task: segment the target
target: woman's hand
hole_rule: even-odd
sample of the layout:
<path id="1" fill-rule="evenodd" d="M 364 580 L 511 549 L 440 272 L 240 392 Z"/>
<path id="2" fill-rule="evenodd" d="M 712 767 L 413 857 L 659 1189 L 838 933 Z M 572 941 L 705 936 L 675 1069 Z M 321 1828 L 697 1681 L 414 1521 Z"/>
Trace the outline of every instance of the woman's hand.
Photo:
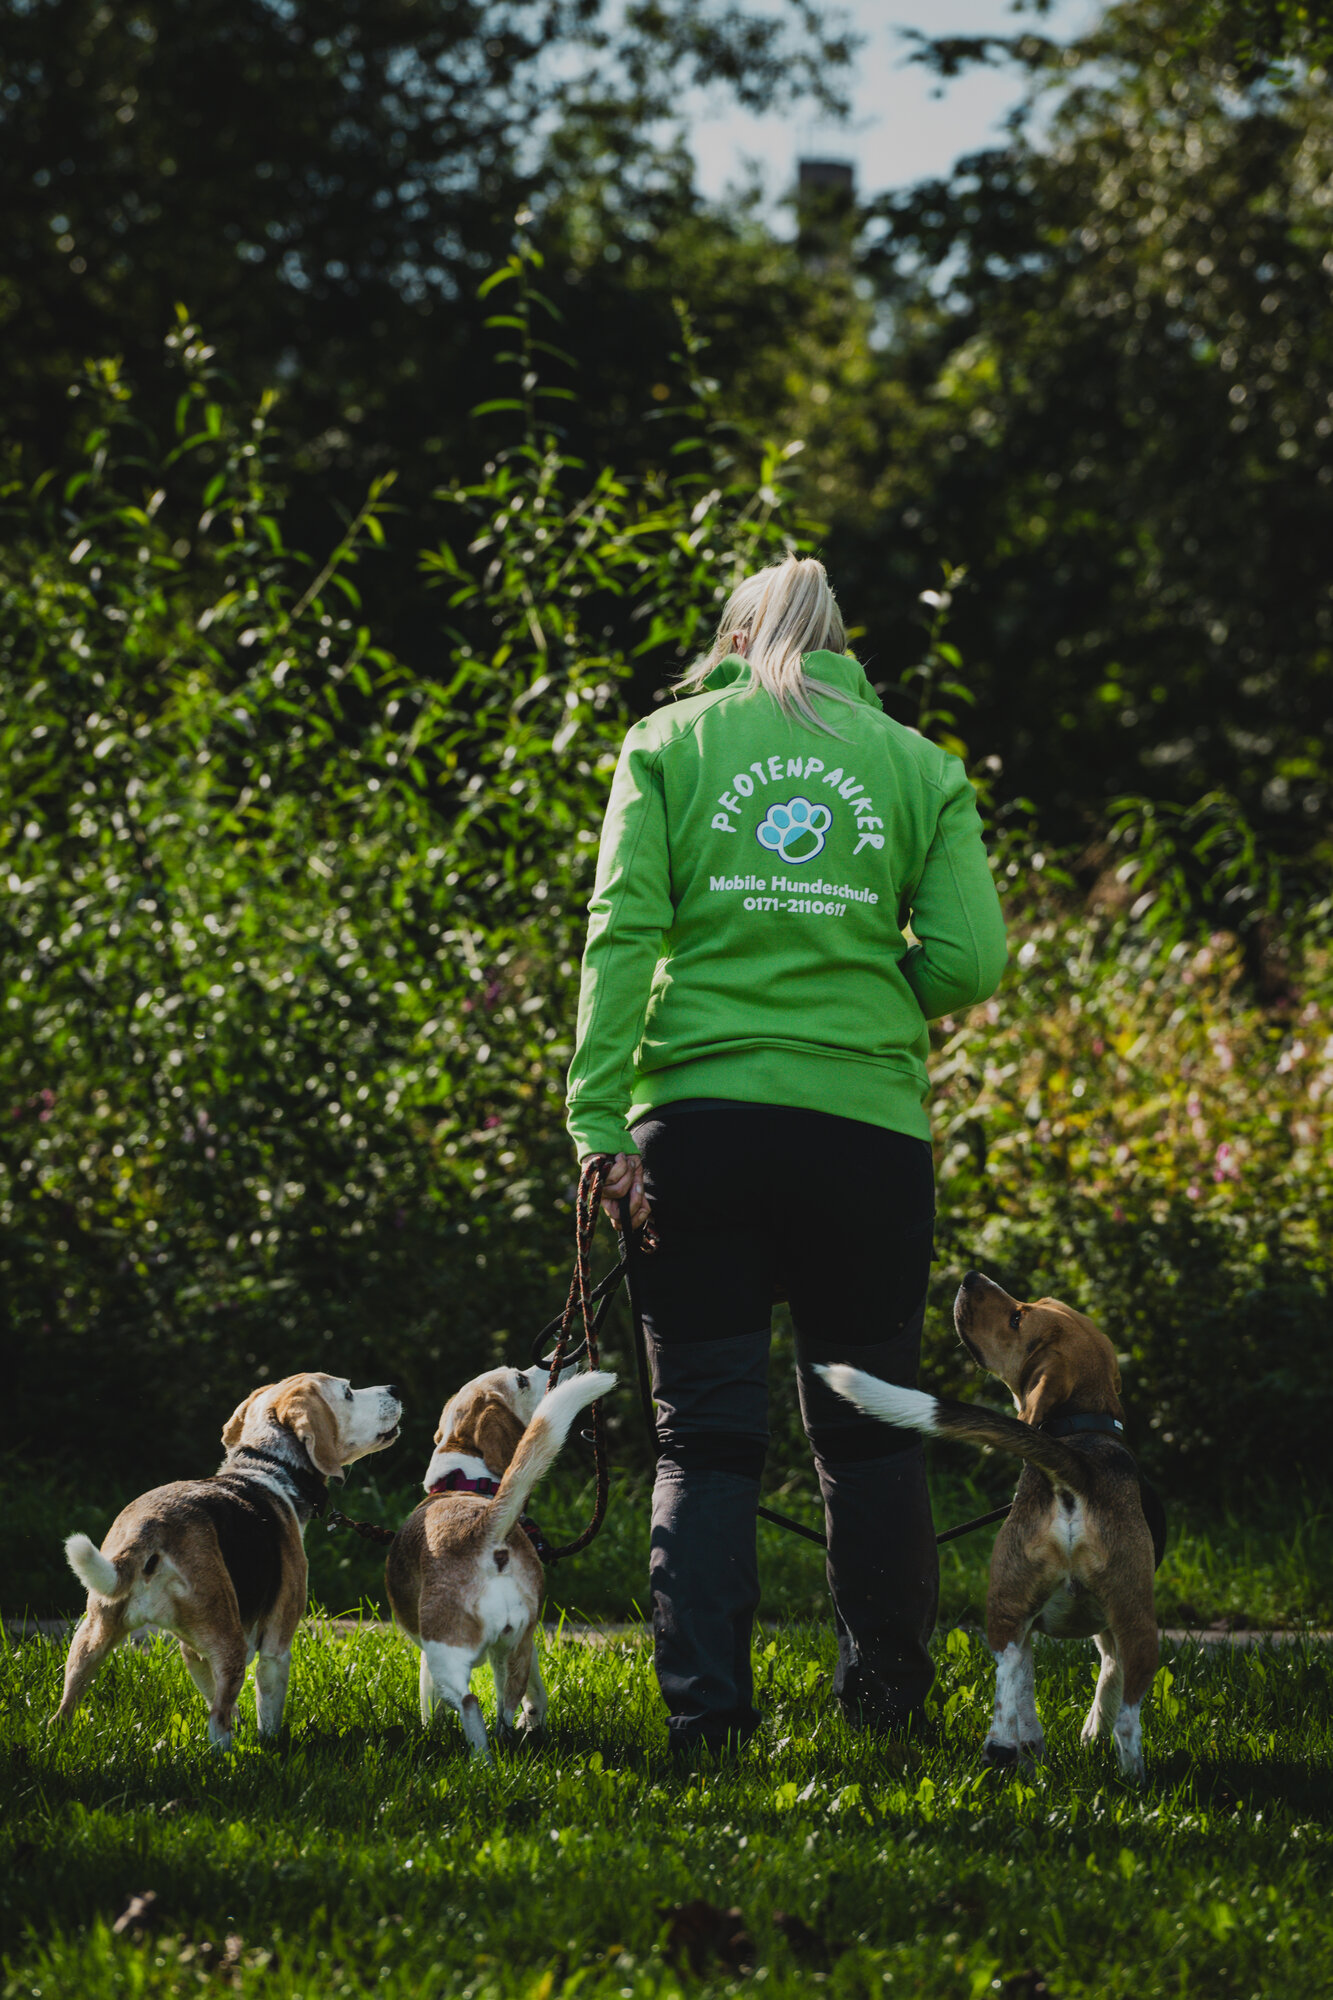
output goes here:
<path id="1" fill-rule="evenodd" d="M 629 1199 L 631 1224 L 636 1230 L 651 1221 L 651 1213 L 644 1191 L 642 1159 L 638 1154 L 618 1153 L 603 1182 L 601 1200 L 604 1213 L 617 1229 L 621 1226 L 620 1203 L 625 1197 Z"/>

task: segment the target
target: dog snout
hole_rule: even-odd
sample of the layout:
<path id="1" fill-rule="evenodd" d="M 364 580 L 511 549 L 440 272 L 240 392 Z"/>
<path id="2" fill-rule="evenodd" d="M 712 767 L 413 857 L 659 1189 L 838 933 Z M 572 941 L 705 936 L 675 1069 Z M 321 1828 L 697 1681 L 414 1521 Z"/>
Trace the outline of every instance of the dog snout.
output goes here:
<path id="1" fill-rule="evenodd" d="M 403 1399 L 403 1391 L 400 1385 L 386 1385 L 383 1392 L 386 1397 L 401 1406 Z"/>

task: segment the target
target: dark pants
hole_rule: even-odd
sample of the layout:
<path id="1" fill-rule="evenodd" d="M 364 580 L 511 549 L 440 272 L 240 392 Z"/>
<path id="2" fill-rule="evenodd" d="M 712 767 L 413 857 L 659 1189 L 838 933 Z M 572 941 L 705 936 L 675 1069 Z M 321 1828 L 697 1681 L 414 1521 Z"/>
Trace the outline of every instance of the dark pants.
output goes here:
<path id="1" fill-rule="evenodd" d="M 920 1438 L 860 1415 L 813 1372 L 815 1364 L 844 1360 L 893 1383 L 915 1385 L 933 1236 L 933 1175 L 926 1142 L 857 1121 L 792 1108 L 709 1103 L 667 1106 L 634 1128 L 661 1248 L 636 1260 L 636 1284 L 652 1367 L 660 1453 L 653 1502 L 650 1581 L 657 1668 L 675 1747 L 742 1741 L 756 1726 L 750 1657 L 751 1628 L 759 1599 L 755 1517 L 767 1441 L 767 1364 L 774 1291 L 787 1294 L 795 1328 L 801 1409 L 824 1500 L 839 1656 L 834 1689 L 850 1715 L 892 1729 L 919 1712 L 933 1675 L 928 1650 L 938 1602 L 938 1562 Z"/>

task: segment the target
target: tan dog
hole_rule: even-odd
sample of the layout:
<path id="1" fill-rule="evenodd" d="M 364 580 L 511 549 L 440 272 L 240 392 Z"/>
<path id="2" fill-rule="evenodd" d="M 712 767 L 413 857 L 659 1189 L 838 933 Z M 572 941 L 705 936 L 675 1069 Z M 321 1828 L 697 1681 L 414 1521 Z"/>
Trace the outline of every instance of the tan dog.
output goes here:
<path id="1" fill-rule="evenodd" d="M 987 1636 L 997 1662 L 996 1709 L 982 1757 L 995 1765 L 1043 1754 L 1043 1736 L 1036 1712 L 1031 1636 L 1034 1629 L 1056 1637 L 1095 1637 L 1102 1664 L 1082 1741 L 1112 1729 L 1122 1773 L 1141 1781 L 1144 1774 L 1140 1711 L 1158 1665 L 1159 1647 L 1154 1602 L 1154 1569 L 1161 1552 L 1147 1518 L 1135 1463 L 1123 1445 L 1118 1366 L 1110 1342 L 1087 1317 L 1051 1298 L 1022 1304 L 977 1272 L 966 1275 L 955 1300 L 955 1326 L 969 1353 L 1011 1389 L 1020 1420 L 891 1385 L 841 1364 L 820 1370 L 833 1388 L 868 1413 L 903 1427 L 989 1446 L 1025 1459 L 1011 1513 L 995 1538 L 987 1606 Z"/>
<path id="2" fill-rule="evenodd" d="M 280 1727 L 289 1674 L 291 1642 L 306 1605 L 305 1523 L 327 1502 L 327 1481 L 345 1478 L 344 1467 L 395 1441 L 402 1407 L 396 1386 L 354 1390 L 344 1380 L 308 1372 L 255 1391 L 236 1410 L 221 1433 L 227 1455 L 216 1476 L 159 1487 L 134 1501 L 115 1520 L 99 1552 L 87 1535 L 73 1534 L 64 1545 L 70 1565 L 89 1591 L 86 1613 L 71 1642 L 57 1723 L 68 1720 L 106 1656 L 131 1633 L 149 1625 L 175 1633 L 187 1668 L 209 1708 L 208 1740 L 221 1750 L 231 1747 L 234 1710 L 250 1659 L 255 1657 L 258 1724 L 261 1736 L 272 1736 Z"/>
<path id="3" fill-rule="evenodd" d="M 436 1703 L 443 1700 L 457 1711 L 474 1756 L 490 1756 L 485 1722 L 470 1683 L 474 1669 L 489 1658 L 496 1688 L 498 1729 L 511 1737 L 521 1703 L 526 1732 L 540 1731 L 548 1708 L 533 1638 L 544 1590 L 544 1568 L 521 1518 L 533 1487 L 553 1463 L 577 1413 L 616 1384 L 614 1373 L 578 1373 L 547 1394 L 544 1371 L 498 1368 L 465 1385 L 444 1407 L 425 1481 L 427 1496 L 400 1531 L 386 1559 L 386 1585 L 395 1620 L 421 1652 L 420 1701 L 423 1723 L 429 1723 Z"/>

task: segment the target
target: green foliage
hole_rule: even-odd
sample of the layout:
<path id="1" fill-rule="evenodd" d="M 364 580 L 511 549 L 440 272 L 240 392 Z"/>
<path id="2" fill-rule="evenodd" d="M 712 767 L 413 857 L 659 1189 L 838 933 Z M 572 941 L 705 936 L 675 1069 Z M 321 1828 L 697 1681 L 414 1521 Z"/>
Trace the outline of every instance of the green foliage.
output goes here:
<path id="1" fill-rule="evenodd" d="M 1087 1310 L 1116 1342 L 1146 1464 L 1173 1491 L 1228 1488 L 1239 1472 L 1316 1463 L 1333 1408 L 1326 1390 L 1333 1350 L 1328 1244 L 1333 1226 L 1333 1161 L 1327 1139 L 1333 1056 L 1328 1027 L 1332 967 L 1326 943 L 1311 942 L 1296 977 L 1289 963 L 1280 1008 L 1256 1001 L 1234 932 L 1200 937 L 1187 899 L 1148 838 L 1102 877 L 1080 912 L 1040 850 L 999 849 L 1018 915 L 1016 968 L 999 995 L 965 1019 L 938 1024 L 934 1077 L 941 1196 L 939 1303 L 961 1269 L 979 1262 L 1024 1296 L 1055 1295 Z M 936 1340 L 931 1377 L 960 1379 L 958 1351 Z M 1201 867 L 1216 859 L 1205 812 Z"/>
<path id="2" fill-rule="evenodd" d="M 179 378 L 174 442 L 161 448 L 142 429 L 133 393 L 113 363 L 90 369 L 78 391 L 87 419 L 79 468 L 6 490 L 9 530 L 0 572 L 5 773 L 0 863 L 11 890 L 0 934 L 8 1117 L 0 1144 L 4 1279 L 21 1367 L 5 1423 L 27 1454 L 120 1454 L 113 1424 L 89 1438 L 88 1399 L 164 1439 L 160 1474 L 196 1465 L 232 1404 L 262 1376 L 328 1361 L 365 1379 L 403 1379 L 423 1438 L 449 1384 L 549 1318 L 564 1278 L 571 1166 L 560 1113 L 584 910 L 629 663 L 609 620 L 619 610 L 646 656 L 679 658 L 734 567 L 758 562 L 796 530 L 778 451 L 765 454 L 757 488 L 728 473 L 722 448 L 693 444 L 650 483 L 586 470 L 518 407 L 517 435 L 476 484 L 444 495 L 469 544 L 441 540 L 424 558 L 428 580 L 447 586 L 450 621 L 427 679 L 392 659 L 360 620 L 359 563 L 383 534 L 388 482 L 382 479 L 320 565 L 289 550 L 268 398 L 251 415 L 230 402 L 198 330 L 182 317 L 171 343 Z M 530 393 L 536 253 L 522 245 L 503 278 L 524 400 Z"/>
<path id="3" fill-rule="evenodd" d="M 501 1352 L 520 1353 L 561 1301 L 573 1170 L 560 1108 L 598 826 L 634 671 L 660 683 L 699 647 L 734 576 L 809 535 L 790 483 L 800 441 L 765 446 L 726 422 L 687 314 L 657 470 L 637 479 L 582 462 L 550 428 L 571 394 L 539 252 L 522 236 L 483 289 L 501 350 L 486 422 L 503 441 L 479 477 L 440 490 L 417 587 L 444 622 L 424 674 L 379 645 L 361 591 L 396 514 L 383 476 L 318 562 L 288 546 L 285 443 L 268 399 L 240 407 L 184 314 L 169 341 L 175 410 L 172 440 L 156 443 L 120 368 L 102 362 L 75 385 L 84 428 L 77 461 L 3 492 L 0 867 L 10 889 L 0 934 L 7 1120 L 0 1130 L 0 1264 L 20 1356 L 5 1428 L 27 1457 L 119 1464 L 125 1421 L 163 1441 L 156 1476 L 199 1469 L 228 1411 L 259 1379 L 313 1365 L 407 1384 L 414 1463 L 447 1389 Z M 947 1295 L 962 1269 L 983 1261 L 1023 1293 L 1068 1296 L 1104 1323 L 1120 1349 L 1150 1463 L 1169 1491 L 1204 1490 L 1314 1443 L 1327 1423 L 1330 1228 L 1327 910 L 1296 914 L 1303 874 L 1273 852 L 1238 804 L 1219 794 L 1179 807 L 1123 799 L 1104 847 L 1061 858 L 1008 808 L 996 853 L 1013 919 L 1016 971 L 995 1002 L 938 1030 L 936 1070 L 942 1218 L 930 1378 L 954 1375 Z M 927 652 L 889 697 L 950 743 L 978 678 L 949 632 L 971 602 L 949 566 L 925 593 Z M 806 1462 L 789 1393 L 775 1396 L 777 1482 Z"/>
<path id="4" fill-rule="evenodd" d="M 648 1638 L 639 1629 L 601 1644 L 547 1637 L 542 1666 L 552 1692 L 550 1742 L 534 1755 L 499 1755 L 494 1771 L 468 1763 L 452 1716 L 425 1733 L 416 1719 L 416 1656 L 400 1636 L 366 1628 L 340 1638 L 314 1624 L 297 1637 L 285 1744 L 258 1749 L 247 1694 L 232 1756 L 205 1748 L 202 1705 L 169 1641 L 109 1661 L 68 1735 L 45 1731 L 60 1686 L 61 1648 L 29 1643 L 0 1655 L 0 1698 L 11 1721 L 0 1756 L 0 1913 L 4 2000 L 45 1992 L 162 1997 L 227 1987 L 262 1996 L 467 1994 L 486 2000 L 735 1993 L 738 1972 L 706 1949 L 697 1970 L 672 1958 L 670 1908 L 697 1898 L 741 1912 L 761 1989 L 802 2000 L 816 1983 L 839 1997 L 899 1991 L 941 2000 L 1054 1992 L 1066 2000 L 1122 2000 L 1183 1990 L 1275 2000 L 1327 1991 L 1333 1971 L 1326 1914 L 1331 1875 L 1326 1772 L 1333 1659 L 1328 1648 L 1170 1650 L 1144 1713 L 1150 1784 L 1141 1796 L 1117 1781 L 1109 1746 L 1077 1742 L 1096 1672 L 1088 1647 L 1038 1641 L 1037 1687 L 1050 1761 L 1019 1778 L 978 1770 L 974 1757 L 989 1718 L 994 1667 L 980 1638 L 955 1630 L 939 1648 L 939 1742 L 923 1750 L 850 1734 L 831 1709 L 832 1632 L 787 1625 L 757 1648 L 758 1697 L 769 1723 L 753 1749 L 730 1768 L 681 1774 L 668 1768 Z M 129 1896 L 153 1888 L 158 1902 L 142 1935 L 111 1930 Z"/>
<path id="5" fill-rule="evenodd" d="M 1041 5 L 1023 7 L 1011 35 L 923 40 L 917 53 L 947 76 L 977 60 L 1015 62 L 1031 78 L 1036 115 L 943 180 L 879 196 L 833 220 L 798 202 L 793 235 L 767 226 L 758 194 L 713 208 L 699 198 L 678 112 L 690 83 L 713 83 L 746 103 L 835 97 L 852 51 L 838 18 L 796 0 L 743 10 L 722 0 L 610 9 L 580 0 L 502 7 L 490 0 L 339 0 L 323 7 L 44 0 L 0 16 L 0 359 L 28 476 L 69 455 L 66 378 L 85 354 L 123 355 L 142 418 L 165 425 L 159 332 L 184 293 L 249 394 L 280 378 L 293 440 L 283 459 L 286 540 L 319 548 L 386 463 L 401 471 L 394 501 L 425 521 L 434 486 L 480 479 L 495 396 L 475 277 L 507 256 L 516 214 L 535 234 L 577 393 L 543 397 L 560 451 L 641 479 L 688 433 L 671 399 L 678 299 L 707 333 L 715 400 L 761 432 L 804 438 L 828 556 L 871 670 L 906 720 L 916 713 L 917 601 L 946 560 L 970 571 L 952 641 L 970 662 L 969 738 L 988 759 L 994 800 L 1032 799 L 1048 842 L 1101 839 L 1111 799 L 1138 794 L 1179 810 L 1222 792 L 1314 895 L 1328 867 L 1331 619 L 1325 551 L 1333 528 L 1333 390 L 1328 311 L 1328 0 L 1125 0 L 1097 11 L 1068 47 L 1046 35 Z M 415 537 L 399 535 L 358 581 L 375 640 L 425 680 L 437 679 L 436 632 L 414 585 Z M 631 707 L 646 708 L 658 683 L 650 660 L 630 675 Z M 636 647 L 612 609 L 612 650 Z"/>
<path id="6" fill-rule="evenodd" d="M 1070 842 L 1103 834 L 1107 801 L 1132 792 L 1186 807 L 1211 790 L 1234 797 L 1268 849 L 1309 860 L 1307 887 L 1327 875 L 1333 646 L 1326 551 L 1333 533 L 1333 399 L 1327 194 L 1333 139 L 1327 78 L 1298 60 L 1284 77 L 1244 76 L 1211 42 L 1181 38 L 1181 7 L 1161 0 L 1108 7 L 1068 49 L 1028 34 L 986 48 L 945 42 L 934 57 L 1015 56 L 1034 73 L 1034 116 L 998 146 L 962 159 L 954 173 L 868 202 L 859 261 L 878 293 L 883 354 L 868 381 L 849 366 L 825 374 L 818 408 L 797 401 L 795 418 L 829 482 L 830 554 L 844 592 L 882 646 L 900 632 L 908 578 L 945 559 L 966 564 L 974 587 L 958 607 L 955 630 L 976 696 L 972 738 L 1003 760 L 1003 794 L 1037 801 L 1044 838 Z M 1250 12 L 1196 6 L 1185 15 Z"/>
<path id="7" fill-rule="evenodd" d="M 742 10 L 725 0 L 613 8 L 595 0 L 292 0 L 282 7 L 231 0 L 42 1 L 0 13 L 0 200 L 7 226 L 0 266 L 0 351 L 10 412 L 27 436 L 54 441 L 66 375 L 87 353 L 122 353 L 151 399 L 157 343 L 177 298 L 188 298 L 250 391 L 282 373 L 306 447 L 307 494 L 349 465 L 360 476 L 379 451 L 402 457 L 425 436 L 458 444 L 486 362 L 471 298 L 478 274 L 504 255 L 515 214 L 529 202 L 545 215 L 602 160 L 615 163 L 622 243 L 650 239 L 663 211 L 694 206 L 655 136 L 685 90 L 709 86 L 750 107 L 803 100 L 831 107 L 848 53 L 846 37 L 801 0 Z M 665 366 L 671 318 L 658 315 L 640 368 Z M 581 333 L 591 361 L 605 299 L 593 287 Z"/>

